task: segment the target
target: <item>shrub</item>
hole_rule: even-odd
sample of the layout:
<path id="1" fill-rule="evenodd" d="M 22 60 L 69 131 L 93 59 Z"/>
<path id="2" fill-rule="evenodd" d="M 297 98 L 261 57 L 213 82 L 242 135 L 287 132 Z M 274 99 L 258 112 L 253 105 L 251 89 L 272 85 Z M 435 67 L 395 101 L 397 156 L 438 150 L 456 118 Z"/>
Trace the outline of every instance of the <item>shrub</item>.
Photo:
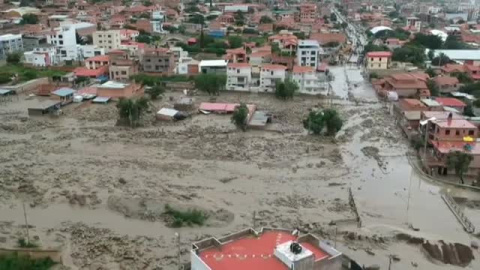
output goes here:
<path id="1" fill-rule="evenodd" d="M 168 204 L 165 205 L 165 210 L 164 214 L 174 219 L 173 220 L 170 225 L 173 227 L 181 227 L 185 225 L 189 226 L 196 225 L 202 226 L 208 218 L 207 214 L 197 209 L 189 209 L 185 211 L 180 211 L 182 210 L 175 209 Z"/>

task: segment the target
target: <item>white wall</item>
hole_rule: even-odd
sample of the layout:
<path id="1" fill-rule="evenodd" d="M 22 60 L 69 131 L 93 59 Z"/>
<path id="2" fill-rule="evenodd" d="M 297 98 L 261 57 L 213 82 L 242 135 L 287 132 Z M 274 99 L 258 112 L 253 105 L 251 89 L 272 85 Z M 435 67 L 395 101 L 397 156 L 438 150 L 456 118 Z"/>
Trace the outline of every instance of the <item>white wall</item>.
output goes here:
<path id="1" fill-rule="evenodd" d="M 191 255 L 191 270 L 211 270 L 211 268 L 206 265 L 197 255 L 195 252 L 195 251 L 192 250 L 190 253 Z"/>

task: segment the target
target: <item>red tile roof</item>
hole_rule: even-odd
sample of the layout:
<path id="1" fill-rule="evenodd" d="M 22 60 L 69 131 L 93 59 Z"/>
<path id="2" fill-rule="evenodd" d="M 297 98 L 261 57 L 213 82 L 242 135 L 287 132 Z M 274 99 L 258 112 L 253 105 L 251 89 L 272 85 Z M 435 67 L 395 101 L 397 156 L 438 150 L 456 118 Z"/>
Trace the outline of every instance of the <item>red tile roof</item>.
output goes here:
<path id="1" fill-rule="evenodd" d="M 98 77 L 107 73 L 108 67 L 109 66 L 103 66 L 97 69 L 88 69 L 84 67 L 79 67 L 75 68 L 74 73 L 76 76 L 81 77 Z"/>
<path id="2" fill-rule="evenodd" d="M 227 66 L 227 67 L 232 68 L 247 68 L 251 67 L 249 63 L 229 63 Z"/>
<path id="3" fill-rule="evenodd" d="M 434 147 L 438 151 L 443 154 L 446 154 L 452 151 L 459 151 L 476 155 L 480 155 L 480 145 L 474 142 L 468 142 L 470 143 L 462 142 L 437 141 L 433 141 L 432 143 Z M 471 149 L 467 151 L 465 147 L 467 144 L 471 146 Z"/>
<path id="4" fill-rule="evenodd" d="M 214 247 L 209 248 L 200 252 L 199 256 L 208 267 L 213 270 L 289 270 L 288 266 L 278 259 L 274 254 L 275 248 L 280 244 L 296 240 L 297 237 L 287 232 L 277 231 L 265 232 L 258 237 L 248 236 L 234 240 L 226 244 L 222 245 L 221 249 Z M 329 255 L 317 247 L 301 242 L 300 244 L 312 252 L 317 260 L 326 258 Z"/>
<path id="5" fill-rule="evenodd" d="M 367 53 L 367 57 L 392 57 L 392 52 L 384 51 L 376 51 L 374 52 L 369 52 Z"/>
<path id="6" fill-rule="evenodd" d="M 293 73 L 306 73 L 313 72 L 315 71 L 313 67 L 307 66 L 294 66 L 293 69 Z"/>
<path id="7" fill-rule="evenodd" d="M 444 106 L 453 107 L 466 107 L 466 104 L 460 100 L 455 98 L 451 98 L 445 97 L 446 98 L 437 97 L 439 98 L 435 98 L 435 102 L 436 101 Z"/>
<path id="8" fill-rule="evenodd" d="M 447 128 L 467 128 L 476 129 L 476 126 L 467 120 L 463 119 L 454 119 L 450 120 L 444 120 L 436 122 L 434 123 L 440 127 Z"/>
<path id="9" fill-rule="evenodd" d="M 310 39 L 315 40 L 316 40 L 322 45 L 331 42 L 337 42 L 341 44 L 345 43 L 347 40 L 347 38 L 345 34 L 341 33 L 313 33 L 310 35 Z"/>
<path id="10" fill-rule="evenodd" d="M 459 84 L 459 82 L 457 78 L 456 77 L 446 76 L 438 76 L 434 78 L 433 79 L 438 86 L 451 86 Z"/>
<path id="11" fill-rule="evenodd" d="M 94 61 L 105 62 L 109 61 L 109 57 L 106 55 L 101 55 L 92 57 L 86 59 L 85 61 Z"/>
<path id="12" fill-rule="evenodd" d="M 262 65 L 263 70 L 264 69 L 273 70 L 286 70 L 287 68 L 286 66 L 275 64 L 266 64 Z"/>

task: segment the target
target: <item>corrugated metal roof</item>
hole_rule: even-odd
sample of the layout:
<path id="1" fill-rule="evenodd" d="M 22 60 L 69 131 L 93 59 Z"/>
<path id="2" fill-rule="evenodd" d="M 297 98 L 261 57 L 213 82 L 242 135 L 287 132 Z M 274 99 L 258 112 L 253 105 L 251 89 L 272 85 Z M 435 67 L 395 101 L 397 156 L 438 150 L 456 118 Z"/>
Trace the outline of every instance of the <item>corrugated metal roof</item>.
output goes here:
<path id="1" fill-rule="evenodd" d="M 59 89 L 54 91 L 53 94 L 59 96 L 64 97 L 70 95 L 71 95 L 76 91 L 70 88 L 61 88 Z"/>
<path id="2" fill-rule="evenodd" d="M 160 109 L 157 113 L 157 115 L 162 115 L 172 117 L 173 117 L 180 111 L 178 111 L 174 109 L 167 108 L 164 108 Z"/>
<path id="3" fill-rule="evenodd" d="M 91 102 L 98 103 L 105 103 L 109 101 L 110 99 L 110 97 L 97 97 Z"/>

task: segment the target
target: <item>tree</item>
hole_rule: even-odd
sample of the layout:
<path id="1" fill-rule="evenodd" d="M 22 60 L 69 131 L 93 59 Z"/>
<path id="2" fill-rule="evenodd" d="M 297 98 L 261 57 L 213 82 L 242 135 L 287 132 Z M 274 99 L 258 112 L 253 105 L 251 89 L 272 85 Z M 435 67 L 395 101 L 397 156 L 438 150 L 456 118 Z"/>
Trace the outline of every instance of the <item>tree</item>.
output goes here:
<path id="1" fill-rule="evenodd" d="M 248 111 L 249 113 L 247 106 L 243 103 L 240 104 L 240 105 L 236 107 L 234 112 L 231 118 L 231 122 L 237 126 L 237 127 L 243 129 L 241 130 L 246 131 L 247 123 Z"/>
<path id="2" fill-rule="evenodd" d="M 195 79 L 195 87 L 201 91 L 205 92 L 211 95 L 218 95 L 220 91 L 220 90 L 224 89 L 226 82 L 226 76 L 222 74 L 200 74 L 202 75 L 198 75 Z"/>
<path id="3" fill-rule="evenodd" d="M 265 15 L 263 16 L 262 16 L 260 20 L 260 24 L 265 24 L 272 23 L 275 21 L 270 17 Z"/>
<path id="4" fill-rule="evenodd" d="M 337 111 L 333 109 L 326 109 L 323 114 L 323 116 L 327 130 L 327 135 L 329 136 L 333 136 L 340 130 L 343 125 L 343 122 L 339 115 Z"/>
<path id="5" fill-rule="evenodd" d="M 425 73 L 429 75 L 430 78 L 432 78 L 436 76 L 436 74 L 435 70 L 430 67 L 428 67 L 425 71 Z"/>
<path id="6" fill-rule="evenodd" d="M 470 103 L 468 103 L 464 110 L 464 115 L 470 117 L 475 117 L 475 115 L 472 104 Z"/>
<path id="7" fill-rule="evenodd" d="M 443 45 L 443 41 L 439 36 L 435 35 L 428 35 L 421 33 L 417 33 L 411 43 L 414 44 L 420 45 L 432 50 L 440 49 Z"/>
<path id="8" fill-rule="evenodd" d="M 341 28 L 344 29 L 346 29 L 348 27 L 348 23 L 344 22 L 341 23 Z"/>
<path id="9" fill-rule="evenodd" d="M 191 23 L 203 25 L 205 24 L 205 17 L 203 15 L 199 14 L 196 14 L 190 18 L 189 21 Z"/>
<path id="10" fill-rule="evenodd" d="M 430 79 L 427 82 L 427 86 L 430 92 L 431 96 L 439 96 L 439 88 L 435 81 Z"/>
<path id="11" fill-rule="evenodd" d="M 275 86 L 275 96 L 278 98 L 283 100 L 292 99 L 296 91 L 298 91 L 299 87 L 297 83 L 290 79 L 286 79 L 282 82 L 277 82 Z"/>
<path id="12" fill-rule="evenodd" d="M 330 21 L 332 22 L 336 22 L 337 21 L 337 17 L 335 13 L 332 12 L 330 15 Z"/>
<path id="13" fill-rule="evenodd" d="M 243 43 L 243 41 L 242 37 L 238 36 L 229 36 L 228 38 L 228 42 L 230 46 L 230 48 L 237 48 L 242 47 Z"/>
<path id="14" fill-rule="evenodd" d="M 429 50 L 427 55 L 429 60 L 433 60 L 435 57 L 435 51 L 433 50 Z"/>
<path id="15" fill-rule="evenodd" d="M 448 168 L 450 168 L 454 169 L 455 173 L 460 179 L 461 183 L 464 184 L 464 180 L 463 177 L 465 172 L 468 171 L 469 166 L 473 158 L 470 154 L 465 153 L 461 151 L 454 151 L 447 154 L 447 164 Z"/>
<path id="16" fill-rule="evenodd" d="M 235 23 L 237 26 L 241 26 L 244 25 L 245 19 L 245 17 L 243 13 L 239 10 L 234 14 Z"/>
<path id="17" fill-rule="evenodd" d="M 21 60 L 22 56 L 21 54 L 17 52 L 12 52 L 14 53 L 10 53 L 7 55 L 6 62 L 9 64 L 19 64 Z"/>
<path id="18" fill-rule="evenodd" d="M 448 36 L 444 44 L 444 49 L 464 49 L 468 48 L 468 45 L 459 40 L 459 36 L 454 33 Z"/>
<path id="19" fill-rule="evenodd" d="M 149 107 L 148 100 L 143 97 L 136 99 L 130 99 L 122 98 L 118 101 L 117 106 L 119 114 L 120 119 L 128 122 L 131 127 L 136 127 L 143 114 Z"/>
<path id="20" fill-rule="evenodd" d="M 459 80 L 460 83 L 467 84 L 472 84 L 473 82 L 473 80 L 469 74 L 465 72 L 452 72 L 451 75 L 455 77 Z"/>
<path id="21" fill-rule="evenodd" d="M 153 86 L 146 89 L 146 93 L 150 96 L 152 100 L 155 100 L 165 92 L 165 88 L 160 84 L 157 84 Z"/>
<path id="22" fill-rule="evenodd" d="M 442 66 L 453 62 L 448 56 L 442 53 L 440 55 L 432 59 L 431 64 L 435 66 Z"/>
<path id="23" fill-rule="evenodd" d="M 21 0 L 20 3 L 20 7 L 24 7 L 29 6 L 31 5 L 31 1 L 29 0 Z"/>
<path id="24" fill-rule="evenodd" d="M 363 54 L 365 55 L 369 52 L 374 51 L 389 51 L 389 48 L 387 46 L 383 45 L 379 46 L 380 45 L 375 45 L 371 42 L 369 42 L 364 48 Z"/>
<path id="25" fill-rule="evenodd" d="M 38 22 L 38 16 L 34 14 L 26 14 L 22 16 L 21 24 L 37 24 Z"/>
<path id="26" fill-rule="evenodd" d="M 314 111 L 310 112 L 307 118 L 303 122 L 305 130 L 306 129 L 310 132 L 316 135 L 322 134 L 321 133 L 324 128 L 325 124 L 325 122 L 323 117 L 323 113 L 320 111 Z"/>
<path id="27" fill-rule="evenodd" d="M 333 136 L 340 130 L 343 125 L 343 121 L 340 117 L 337 111 L 333 109 L 327 109 L 323 111 L 314 111 L 310 112 L 307 118 L 303 122 L 305 128 L 310 132 L 316 135 L 320 135 L 326 126 L 326 136 Z"/>
<path id="28" fill-rule="evenodd" d="M 147 0 L 148 1 L 144 1 L 143 4 L 144 6 L 148 7 L 153 5 L 153 3 L 151 1 Z"/>
<path id="29" fill-rule="evenodd" d="M 395 49 L 393 52 L 392 60 L 394 61 L 405 62 L 409 62 L 415 65 L 421 65 L 423 64 L 425 59 L 424 48 L 416 46 L 408 45 L 405 46 L 400 48 Z"/>

